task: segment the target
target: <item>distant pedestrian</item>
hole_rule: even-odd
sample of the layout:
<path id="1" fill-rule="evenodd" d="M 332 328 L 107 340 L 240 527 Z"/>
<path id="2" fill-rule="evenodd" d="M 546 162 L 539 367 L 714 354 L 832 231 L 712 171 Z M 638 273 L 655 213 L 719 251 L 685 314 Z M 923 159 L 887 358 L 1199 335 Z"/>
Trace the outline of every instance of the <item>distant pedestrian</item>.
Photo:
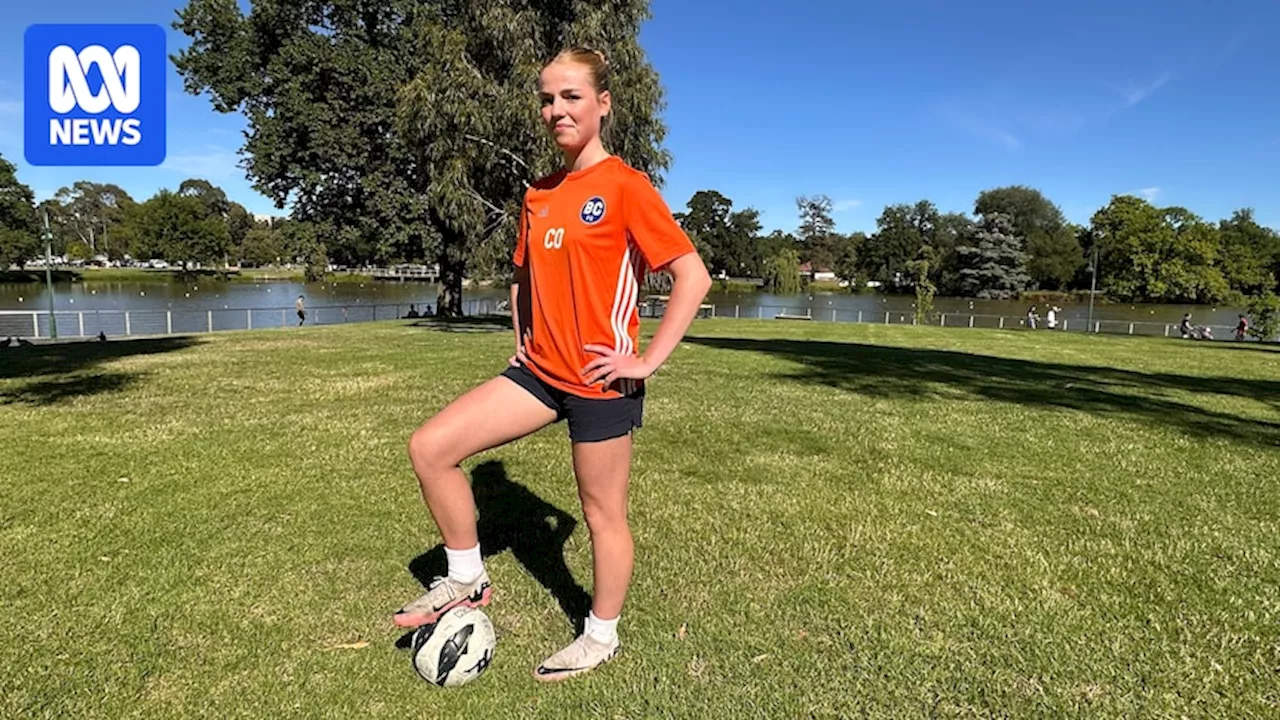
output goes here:
<path id="1" fill-rule="evenodd" d="M 1244 314 L 1240 314 L 1238 324 L 1235 331 L 1235 339 L 1238 341 L 1243 341 L 1246 336 L 1248 328 L 1248 319 Z"/>
<path id="2" fill-rule="evenodd" d="M 304 302 L 304 296 L 299 295 L 295 303 L 296 312 L 299 319 L 298 325 L 301 326 L 305 323 L 306 315 L 306 310 Z"/>
<path id="3" fill-rule="evenodd" d="M 1027 327 L 1032 330 L 1036 329 L 1036 324 L 1038 316 L 1037 313 L 1037 307 L 1032 304 L 1027 313 Z"/>
<path id="4" fill-rule="evenodd" d="M 1057 326 L 1057 311 L 1061 309 L 1055 306 L 1051 306 L 1047 313 L 1047 329 L 1054 330 Z"/>

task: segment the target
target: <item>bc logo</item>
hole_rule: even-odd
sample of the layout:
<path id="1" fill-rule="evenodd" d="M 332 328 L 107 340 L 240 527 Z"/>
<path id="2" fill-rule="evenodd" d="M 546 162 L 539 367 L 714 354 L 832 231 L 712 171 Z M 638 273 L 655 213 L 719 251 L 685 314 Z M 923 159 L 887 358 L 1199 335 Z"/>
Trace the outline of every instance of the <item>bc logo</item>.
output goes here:
<path id="1" fill-rule="evenodd" d="M 580 215 L 582 221 L 587 224 L 593 224 L 602 219 L 605 213 L 605 204 L 603 199 L 598 196 L 594 196 L 585 203 L 581 210 Z"/>
<path id="2" fill-rule="evenodd" d="M 31 165 L 159 165 L 166 156 L 165 100 L 166 44 L 163 28 L 157 25 L 31 25 L 24 36 L 24 155 Z"/>

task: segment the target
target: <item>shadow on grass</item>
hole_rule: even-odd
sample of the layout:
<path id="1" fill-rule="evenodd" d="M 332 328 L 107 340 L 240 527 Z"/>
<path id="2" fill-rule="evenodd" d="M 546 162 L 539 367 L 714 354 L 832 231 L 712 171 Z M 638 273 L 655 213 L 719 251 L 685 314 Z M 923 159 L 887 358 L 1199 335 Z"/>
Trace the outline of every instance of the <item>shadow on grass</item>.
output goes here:
<path id="1" fill-rule="evenodd" d="M 197 341 L 189 337 L 175 336 L 156 339 L 116 340 L 105 342 L 78 342 L 39 344 L 0 348 L 0 380 L 27 379 L 26 383 L 5 389 L 0 394 L 0 404 L 22 403 L 40 405 L 49 405 L 74 398 L 122 390 L 142 378 L 139 373 L 102 372 L 95 369 L 98 365 L 127 357 L 172 352 L 194 345 Z"/>
<path id="2" fill-rule="evenodd" d="M 1280 423 L 1250 419 L 1197 406 L 1194 395 L 1214 394 L 1253 399 L 1280 409 L 1280 381 L 1174 375 L 1020 360 L 949 351 L 808 340 L 687 337 L 686 342 L 719 349 L 756 352 L 800 363 L 804 369 L 775 375 L 781 379 L 826 386 L 871 397 L 896 398 L 927 398 L 945 391 L 958 391 L 970 397 L 1033 406 L 1076 410 L 1106 417 L 1119 417 L 1178 429 L 1191 434 L 1270 446 L 1280 445 Z"/>
<path id="3" fill-rule="evenodd" d="M 1263 343 L 1253 340 L 1243 342 L 1231 341 L 1221 341 L 1213 343 L 1192 343 L 1193 346 L 1217 350 L 1246 351 L 1269 353 L 1273 353 L 1280 358 L 1280 343 L 1271 342 Z"/>
<path id="4" fill-rule="evenodd" d="M 419 320 L 411 326 L 437 331 L 481 333 L 486 332 L 513 332 L 511 316 L 499 315 L 479 315 L 457 318 L 428 317 Z"/>
<path id="5" fill-rule="evenodd" d="M 170 352 L 184 349 L 198 343 L 196 339 L 185 336 L 171 336 L 162 338 L 148 339 L 47 343 L 4 348 L 0 348 L 0 379 L 68 374 L 88 369 L 102 363 L 137 355 L 146 355 Z"/>
<path id="6" fill-rule="evenodd" d="M 531 576 L 552 594 L 575 629 L 575 634 L 580 633 L 591 604 L 590 595 L 574 578 L 564 559 L 564 545 L 576 527 L 577 521 L 569 514 L 542 499 L 522 485 L 510 480 L 501 461 L 486 461 L 472 472 L 472 487 L 479 515 L 477 530 L 483 557 L 487 558 L 510 550 L 513 556 Z M 435 576 L 447 575 L 447 561 L 443 544 L 413 559 L 408 569 L 425 588 Z M 407 648 L 412 635 L 412 631 L 401 638 L 396 647 Z"/>
<path id="7" fill-rule="evenodd" d="M 70 399 L 105 393 L 118 392 L 133 384 L 142 377 L 137 373 L 113 373 L 111 374 L 93 374 L 76 377 L 34 382 L 29 383 L 15 390 L 0 392 L 0 405 L 10 404 L 52 405 Z"/>

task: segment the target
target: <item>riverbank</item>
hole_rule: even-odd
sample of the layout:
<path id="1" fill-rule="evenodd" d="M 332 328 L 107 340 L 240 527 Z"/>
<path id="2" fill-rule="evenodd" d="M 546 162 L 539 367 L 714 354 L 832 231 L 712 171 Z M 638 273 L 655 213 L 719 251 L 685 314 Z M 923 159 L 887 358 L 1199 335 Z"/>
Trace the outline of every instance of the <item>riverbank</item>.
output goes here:
<path id="1" fill-rule="evenodd" d="M 236 270 L 221 270 L 197 269 L 184 272 L 180 269 L 168 268 L 86 268 L 74 269 L 58 268 L 51 272 L 53 283 L 103 282 L 162 283 L 187 282 L 202 279 L 230 282 L 290 282 L 301 283 L 305 281 L 304 271 L 300 269 L 268 268 L 255 268 Z M 0 284 L 42 284 L 46 282 L 46 275 L 43 269 L 0 271 Z M 325 273 L 322 282 L 373 282 L 372 275 L 355 272 Z"/>

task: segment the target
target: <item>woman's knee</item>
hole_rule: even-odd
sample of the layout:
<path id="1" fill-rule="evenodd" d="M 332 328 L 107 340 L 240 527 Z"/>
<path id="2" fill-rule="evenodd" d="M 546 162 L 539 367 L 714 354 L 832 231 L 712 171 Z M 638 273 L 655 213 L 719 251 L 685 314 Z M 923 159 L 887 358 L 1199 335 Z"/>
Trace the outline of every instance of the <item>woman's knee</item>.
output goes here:
<path id="1" fill-rule="evenodd" d="M 583 512 L 589 530 L 592 534 L 620 532 L 628 530 L 628 522 L 625 501 L 610 500 L 610 501 L 585 498 L 583 502 Z"/>
<path id="2" fill-rule="evenodd" d="M 408 452 L 415 468 L 425 470 L 445 469 L 457 463 L 447 456 L 447 445 L 443 441 L 441 429 L 429 422 L 424 424 L 412 433 L 408 445 Z"/>

